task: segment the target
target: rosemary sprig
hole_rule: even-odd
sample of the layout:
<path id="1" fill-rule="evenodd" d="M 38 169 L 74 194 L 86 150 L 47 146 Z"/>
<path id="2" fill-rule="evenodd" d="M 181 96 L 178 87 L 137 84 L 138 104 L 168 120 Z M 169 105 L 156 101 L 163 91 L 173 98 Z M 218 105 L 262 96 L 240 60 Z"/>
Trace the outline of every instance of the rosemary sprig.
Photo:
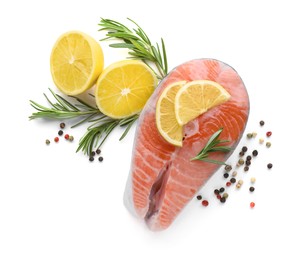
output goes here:
<path id="1" fill-rule="evenodd" d="M 233 149 L 232 148 L 227 146 L 224 146 L 218 145 L 224 143 L 229 142 L 229 140 L 220 140 L 219 137 L 223 129 L 224 128 L 221 128 L 211 136 L 204 148 L 200 151 L 198 155 L 190 159 L 191 161 L 195 160 L 199 160 L 211 163 L 223 165 L 226 165 L 226 163 L 221 161 L 210 159 L 208 157 L 211 152 L 229 152 Z"/>
<path id="2" fill-rule="evenodd" d="M 58 94 L 54 93 L 50 88 L 49 90 L 55 99 L 52 102 L 45 93 L 44 95 L 51 107 L 44 106 L 30 99 L 30 105 L 38 111 L 33 113 L 28 119 L 46 118 L 53 119 L 69 119 L 76 118 L 80 119 L 78 122 L 71 126 L 71 128 L 76 127 L 87 122 L 91 124 L 84 135 L 81 139 L 76 152 L 81 151 L 88 155 L 96 148 L 99 148 L 104 142 L 112 131 L 118 126 L 125 127 L 125 129 L 119 140 L 122 140 L 127 134 L 136 120 L 137 120 L 139 115 L 137 114 L 127 118 L 119 119 L 113 119 L 102 114 L 96 106 L 92 106 L 84 101 L 76 97 L 71 97 L 77 101 L 77 104 L 73 104 Z"/>
<path id="3" fill-rule="evenodd" d="M 75 99 L 79 103 L 73 104 L 68 101 L 58 94 L 54 93 L 49 87 L 49 90 L 55 99 L 55 103 L 50 100 L 44 92 L 44 95 L 46 99 L 51 106 L 52 107 L 47 107 L 40 104 L 34 101 L 30 100 L 30 105 L 38 111 L 33 113 L 29 118 L 30 119 L 43 118 L 58 119 L 81 118 L 83 119 L 71 127 L 75 127 L 83 123 L 91 120 L 95 117 L 99 117 L 102 115 L 98 108 L 92 106 L 80 99 L 76 97 L 70 97 Z"/>
<path id="4" fill-rule="evenodd" d="M 147 65 L 153 70 L 156 75 L 158 79 L 162 79 L 168 72 L 168 67 L 166 50 L 164 42 L 161 37 L 161 48 L 157 42 L 154 46 L 151 42 L 149 38 L 142 28 L 134 21 L 128 18 L 137 28 L 131 29 L 121 23 L 113 20 L 100 18 L 102 19 L 98 25 L 102 28 L 98 31 L 107 31 L 106 38 L 101 40 L 115 39 L 113 40 L 119 40 L 122 42 L 110 44 L 109 46 L 115 48 L 124 48 L 129 49 L 128 53 L 130 56 L 129 58 L 142 60 Z M 152 68 L 152 64 L 156 67 L 157 71 Z"/>
<path id="5" fill-rule="evenodd" d="M 81 151 L 88 155 L 96 148 L 100 148 L 104 142 L 110 134 L 117 126 L 126 127 L 124 131 L 119 140 L 120 141 L 126 136 L 129 131 L 136 120 L 137 120 L 140 115 L 136 114 L 127 118 L 119 119 L 113 119 L 106 116 L 96 119 L 92 125 L 88 127 L 87 131 L 83 137 L 80 140 L 78 148 L 76 152 Z"/>

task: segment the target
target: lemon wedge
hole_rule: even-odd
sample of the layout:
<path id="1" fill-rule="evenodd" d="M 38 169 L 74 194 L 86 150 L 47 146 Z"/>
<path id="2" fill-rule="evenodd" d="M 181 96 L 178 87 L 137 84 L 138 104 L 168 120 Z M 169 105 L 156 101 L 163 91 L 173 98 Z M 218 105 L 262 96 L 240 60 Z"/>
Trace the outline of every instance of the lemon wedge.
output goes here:
<path id="1" fill-rule="evenodd" d="M 156 122 L 158 130 L 164 139 L 168 142 L 176 146 L 182 146 L 183 131 L 182 126 L 178 124 L 175 113 L 175 97 L 179 90 L 183 87 L 186 82 L 181 80 L 180 82 L 176 82 L 167 86 L 162 93 L 159 98 L 157 102 L 156 109 Z"/>
<path id="2" fill-rule="evenodd" d="M 182 126 L 204 113 L 210 109 L 221 104 L 225 102 L 230 98 L 230 94 L 219 84 L 216 82 L 208 80 L 198 80 L 189 82 L 182 87 L 177 93 L 175 99 L 175 113 L 178 124 Z"/>

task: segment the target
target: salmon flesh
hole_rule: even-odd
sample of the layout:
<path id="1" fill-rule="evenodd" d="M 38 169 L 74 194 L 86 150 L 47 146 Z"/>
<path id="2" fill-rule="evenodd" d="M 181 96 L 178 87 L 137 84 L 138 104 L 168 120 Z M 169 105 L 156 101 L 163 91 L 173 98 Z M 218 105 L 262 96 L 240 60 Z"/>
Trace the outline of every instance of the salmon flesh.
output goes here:
<path id="1" fill-rule="evenodd" d="M 248 119 L 249 111 L 249 97 L 243 81 L 235 70 L 230 66 L 220 61 L 212 59 L 197 59 L 185 63 L 175 68 L 163 79 L 146 104 L 139 118 L 134 142 L 132 159 L 129 177 L 124 196 L 124 203 L 129 210 L 144 221 L 151 230 L 162 230 L 168 228 L 177 216 L 207 181 L 218 169 L 220 165 L 210 163 L 197 160 L 193 161 L 189 160 L 199 153 L 213 134 L 221 128 L 223 128 L 220 138 L 229 141 L 228 146 L 235 148 L 242 136 Z M 184 126 L 184 138 L 182 147 L 177 147 L 169 143 L 162 137 L 157 129 L 155 116 L 156 112 L 156 104 L 162 91 L 171 83 L 183 80 L 187 81 L 200 80 L 209 80 L 217 82 L 227 90 L 231 96 L 229 100 L 220 105 L 209 110 Z M 217 160 L 226 161 L 232 153 L 214 152 L 209 158 Z"/>

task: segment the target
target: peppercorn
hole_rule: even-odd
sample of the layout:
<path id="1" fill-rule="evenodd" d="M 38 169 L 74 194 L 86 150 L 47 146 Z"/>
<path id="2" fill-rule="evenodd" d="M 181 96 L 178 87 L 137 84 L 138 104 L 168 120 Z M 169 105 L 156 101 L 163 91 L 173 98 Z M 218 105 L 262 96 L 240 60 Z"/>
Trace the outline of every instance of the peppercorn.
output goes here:
<path id="1" fill-rule="evenodd" d="M 252 136 L 254 139 L 257 135 L 257 133 L 255 132 L 254 133 L 253 131 Z"/>
<path id="2" fill-rule="evenodd" d="M 221 195 L 219 194 L 215 197 L 217 197 L 217 199 L 221 199 Z"/>
<path id="3" fill-rule="evenodd" d="M 247 136 L 248 139 L 252 138 L 253 134 L 252 136 L 252 133 L 248 133 Z"/>
<path id="4" fill-rule="evenodd" d="M 250 202 L 250 208 L 254 208 L 255 207 L 255 203 L 254 202 Z"/>
<path id="5" fill-rule="evenodd" d="M 90 155 L 90 156 L 94 157 L 95 155 L 95 151 L 92 151 Z"/>
<path id="6" fill-rule="evenodd" d="M 238 160 L 238 162 L 241 166 L 242 165 L 244 164 L 244 160 L 242 158 Z"/>
<path id="7" fill-rule="evenodd" d="M 229 181 L 227 182 L 226 183 L 227 188 L 228 187 L 231 186 L 231 182 Z"/>
<path id="8" fill-rule="evenodd" d="M 222 186 L 219 190 L 220 193 L 223 193 L 225 190 L 224 186 L 223 188 Z"/>
<path id="9" fill-rule="evenodd" d="M 261 145 L 264 141 L 264 139 L 262 138 L 261 139 L 260 137 L 259 142 Z"/>
<path id="10" fill-rule="evenodd" d="M 214 194 L 218 195 L 220 192 L 218 189 L 215 189 L 214 192 Z"/>
<path id="11" fill-rule="evenodd" d="M 272 134 L 271 130 L 270 132 L 269 130 L 266 134 L 267 137 L 270 137 Z"/>
<path id="12" fill-rule="evenodd" d="M 50 140 L 46 139 L 46 141 L 45 141 L 48 146 L 50 144 Z"/>
<path id="13" fill-rule="evenodd" d="M 61 122 L 63 123 L 60 123 L 60 128 L 63 129 L 65 128 L 65 123 Z"/>
<path id="14" fill-rule="evenodd" d="M 247 161 L 251 161 L 252 158 L 249 154 L 246 158 Z"/>
<path id="15" fill-rule="evenodd" d="M 96 154 L 100 154 L 101 152 L 102 151 L 98 148 L 96 151 Z"/>
<path id="16" fill-rule="evenodd" d="M 249 166 L 245 166 L 244 169 L 244 171 L 249 171 Z"/>
<path id="17" fill-rule="evenodd" d="M 237 183 L 236 188 L 238 188 L 238 190 L 241 186 L 241 184 Z"/>
<path id="18" fill-rule="evenodd" d="M 246 160 L 245 164 L 248 166 L 252 165 L 251 164 L 251 161 L 250 160 Z"/>
<path id="19" fill-rule="evenodd" d="M 236 181 L 236 179 L 235 178 L 231 178 L 230 181 L 231 183 L 235 183 Z"/>
<path id="20" fill-rule="evenodd" d="M 103 161 L 103 157 L 100 156 L 98 159 L 101 163 Z"/>
<path id="21" fill-rule="evenodd" d="M 210 203 L 206 200 L 203 200 L 202 203 L 203 206 L 207 207 L 209 204 Z"/>
<path id="22" fill-rule="evenodd" d="M 274 164 L 270 163 L 268 165 L 267 163 L 267 168 L 270 169 L 274 166 L 272 165 Z"/>
<path id="23" fill-rule="evenodd" d="M 252 185 L 249 189 L 250 192 L 254 192 L 255 189 Z"/>
<path id="24" fill-rule="evenodd" d="M 269 147 L 267 148 L 271 147 L 271 143 L 270 142 L 266 142 L 266 147 Z"/>
<path id="25" fill-rule="evenodd" d="M 240 157 L 244 156 L 244 152 L 242 151 L 240 151 L 239 154 Z"/>
<path id="26" fill-rule="evenodd" d="M 243 184 L 243 180 L 239 180 L 238 183 L 238 184 L 242 185 Z"/>
<path id="27" fill-rule="evenodd" d="M 229 174 L 228 173 L 224 173 L 223 176 L 224 178 L 228 178 L 229 176 Z"/>
<path id="28" fill-rule="evenodd" d="M 255 183 L 256 179 L 253 177 L 251 177 L 250 181 L 252 182 L 250 183 Z"/>
<path id="29" fill-rule="evenodd" d="M 260 123 L 260 126 L 262 126 L 266 123 L 262 120 L 258 123 Z"/>
<path id="30" fill-rule="evenodd" d="M 63 131 L 61 130 L 59 130 L 58 133 L 59 136 L 62 136 L 63 135 Z"/>
<path id="31" fill-rule="evenodd" d="M 226 198 L 225 197 L 221 197 L 220 201 L 221 203 L 225 203 L 226 202 Z"/>
<path id="32" fill-rule="evenodd" d="M 67 134 L 66 133 L 64 137 L 67 141 L 69 139 L 69 135 Z"/>
<path id="33" fill-rule="evenodd" d="M 89 162 L 90 160 L 91 162 L 94 161 L 94 157 L 92 156 L 90 156 L 89 158 Z"/>
<path id="34" fill-rule="evenodd" d="M 233 177 L 237 176 L 237 171 L 234 171 L 232 174 Z"/>
<path id="35" fill-rule="evenodd" d="M 232 170 L 232 169 L 231 165 L 226 165 L 225 168 L 226 171 L 228 172 Z"/>
<path id="36" fill-rule="evenodd" d="M 227 199 L 229 195 L 227 194 L 229 193 L 224 193 L 222 197 L 226 198 Z"/>
<path id="37" fill-rule="evenodd" d="M 258 155 L 258 151 L 256 150 L 255 149 L 252 153 L 253 156 L 257 156 Z"/>
<path id="38" fill-rule="evenodd" d="M 242 149 L 242 150 L 244 153 L 249 149 L 245 146 L 243 146 Z"/>
<path id="39" fill-rule="evenodd" d="M 59 140 L 58 136 L 57 138 L 56 136 L 54 139 L 55 142 L 58 142 Z"/>
<path id="40" fill-rule="evenodd" d="M 199 194 L 197 197 L 198 200 L 201 200 L 202 198 L 201 194 L 200 196 Z"/>
<path id="41" fill-rule="evenodd" d="M 69 141 L 73 141 L 74 139 L 74 137 L 73 136 L 69 136 Z"/>

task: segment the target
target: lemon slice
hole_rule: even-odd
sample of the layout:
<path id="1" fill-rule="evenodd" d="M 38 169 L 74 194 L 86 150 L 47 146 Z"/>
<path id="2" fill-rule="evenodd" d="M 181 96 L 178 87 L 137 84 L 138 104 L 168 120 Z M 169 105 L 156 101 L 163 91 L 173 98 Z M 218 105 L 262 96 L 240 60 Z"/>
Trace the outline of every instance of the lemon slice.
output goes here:
<path id="1" fill-rule="evenodd" d="M 195 80 L 197 81 L 192 81 L 186 84 L 180 89 L 176 95 L 175 100 L 175 113 L 178 124 L 182 126 L 200 115 L 204 113 L 208 110 L 225 102 L 230 98 L 230 94 L 219 84 L 213 81 L 205 80 Z"/>
<path id="2" fill-rule="evenodd" d="M 125 60 L 114 63 L 105 69 L 101 74 L 96 85 L 95 96 L 97 105 L 101 112 L 106 115 L 113 118 L 124 118 L 135 114 L 141 111 L 154 90 L 154 89 L 157 84 L 157 78 L 150 68 L 141 61 L 133 60 Z"/>
<path id="3" fill-rule="evenodd" d="M 104 59 L 102 50 L 98 42 L 97 42 L 91 37 L 84 33 L 76 31 L 70 31 L 60 36 L 56 42 L 52 50 L 50 61 L 51 72 L 54 82 L 60 91 L 68 95 L 77 95 L 82 93 L 94 85 L 104 66 Z"/>
<path id="4" fill-rule="evenodd" d="M 182 126 L 178 124 L 175 113 L 175 98 L 177 93 L 182 87 L 186 82 L 181 80 L 180 82 L 176 82 L 167 86 L 162 93 L 159 98 L 156 107 L 156 122 L 158 130 L 165 140 L 172 144 L 176 146 L 182 146 L 182 142 L 183 134 Z"/>

